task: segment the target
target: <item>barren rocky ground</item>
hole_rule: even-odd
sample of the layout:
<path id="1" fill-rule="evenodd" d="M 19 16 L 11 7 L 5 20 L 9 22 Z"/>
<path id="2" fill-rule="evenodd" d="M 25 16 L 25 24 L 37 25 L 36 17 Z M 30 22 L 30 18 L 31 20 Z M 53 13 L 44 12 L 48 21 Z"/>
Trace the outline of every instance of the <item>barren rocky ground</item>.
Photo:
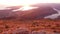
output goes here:
<path id="1" fill-rule="evenodd" d="M 60 20 L 53 20 L 45 19 L 41 19 L 39 20 L 0 20 L 0 34 L 60 34 Z"/>

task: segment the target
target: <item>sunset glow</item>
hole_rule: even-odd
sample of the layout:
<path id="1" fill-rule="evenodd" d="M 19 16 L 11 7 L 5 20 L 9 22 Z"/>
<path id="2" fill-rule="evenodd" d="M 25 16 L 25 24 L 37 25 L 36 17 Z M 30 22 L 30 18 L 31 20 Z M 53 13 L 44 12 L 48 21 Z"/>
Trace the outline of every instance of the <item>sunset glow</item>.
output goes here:
<path id="1" fill-rule="evenodd" d="M 25 11 L 23 10 L 28 10 L 37 8 L 39 7 L 33 7 L 29 6 L 25 6 L 19 9 L 21 10 Z"/>
<path id="2" fill-rule="evenodd" d="M 21 10 L 22 11 L 34 9 L 39 8 L 37 7 L 32 7 L 28 5 L 29 6 L 24 6 L 16 10 L 13 10 L 13 12 Z"/>

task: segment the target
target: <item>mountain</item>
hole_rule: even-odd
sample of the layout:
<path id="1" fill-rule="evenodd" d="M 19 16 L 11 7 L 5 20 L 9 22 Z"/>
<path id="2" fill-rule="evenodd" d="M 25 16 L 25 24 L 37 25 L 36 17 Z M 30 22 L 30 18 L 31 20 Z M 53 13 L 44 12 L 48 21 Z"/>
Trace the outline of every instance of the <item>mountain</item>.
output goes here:
<path id="1" fill-rule="evenodd" d="M 11 18 L 10 19 L 12 18 L 17 19 L 40 19 L 45 17 L 46 16 L 51 15 L 56 13 L 58 12 L 54 10 L 52 6 L 55 6 L 55 3 L 54 5 L 52 4 L 36 4 L 38 5 L 34 5 L 40 8 L 34 9 L 33 9 L 25 11 L 17 10 L 19 11 L 14 12 L 12 11 L 20 8 L 21 8 L 21 6 L 17 6 L 5 7 L 7 8 L 11 8 L 9 9 L 0 10 L 0 18 L 4 18 L 2 19 L 7 18 L 5 19 L 9 18 L 7 19 Z M 57 7 L 57 6 L 56 5 L 56 7 Z"/>
<path id="2" fill-rule="evenodd" d="M 33 9 L 35 10 L 26 11 L 28 12 L 33 11 L 30 13 L 24 14 L 22 17 L 26 19 L 36 19 L 45 18 L 43 17 L 53 14 L 58 12 L 54 10 L 53 9 L 53 8 L 49 6 L 41 6 L 37 9 Z"/>
<path id="3" fill-rule="evenodd" d="M 13 11 L 11 10 L 19 9 L 21 7 L 19 6 L 12 6 L 10 7 L 6 7 L 1 10 L 0 8 L 0 19 L 5 18 L 15 17 L 15 15 Z"/>

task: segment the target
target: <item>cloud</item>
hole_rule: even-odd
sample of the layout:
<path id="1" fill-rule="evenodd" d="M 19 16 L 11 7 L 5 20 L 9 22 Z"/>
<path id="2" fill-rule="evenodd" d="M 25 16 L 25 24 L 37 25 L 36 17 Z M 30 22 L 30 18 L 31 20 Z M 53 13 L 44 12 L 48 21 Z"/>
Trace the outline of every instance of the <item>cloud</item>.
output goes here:
<path id="1" fill-rule="evenodd" d="M 7 5 L 4 5 L 0 4 L 0 10 L 11 9 L 9 8 L 5 8 L 7 7 L 11 7 Z"/>
<path id="2" fill-rule="evenodd" d="M 34 7 L 28 6 L 24 6 L 20 8 L 15 10 L 11 10 L 14 12 L 19 11 L 21 10 L 22 11 L 30 10 L 38 8 L 39 7 Z"/>
<path id="3" fill-rule="evenodd" d="M 54 14 L 44 17 L 45 18 L 55 19 L 59 17 L 60 15 L 60 10 L 58 10 L 54 8 L 53 9 L 58 12 L 55 14 Z"/>

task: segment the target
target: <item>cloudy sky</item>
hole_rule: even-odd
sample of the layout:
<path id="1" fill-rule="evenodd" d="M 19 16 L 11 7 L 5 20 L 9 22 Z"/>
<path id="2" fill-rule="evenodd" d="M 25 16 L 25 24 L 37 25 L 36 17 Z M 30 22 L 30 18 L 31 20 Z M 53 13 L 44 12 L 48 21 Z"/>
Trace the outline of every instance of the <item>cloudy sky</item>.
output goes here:
<path id="1" fill-rule="evenodd" d="M 27 5 L 39 3 L 60 3 L 60 0 L 0 0 L 0 9 L 2 9 L 6 7 L 11 6 L 22 5 Z"/>

